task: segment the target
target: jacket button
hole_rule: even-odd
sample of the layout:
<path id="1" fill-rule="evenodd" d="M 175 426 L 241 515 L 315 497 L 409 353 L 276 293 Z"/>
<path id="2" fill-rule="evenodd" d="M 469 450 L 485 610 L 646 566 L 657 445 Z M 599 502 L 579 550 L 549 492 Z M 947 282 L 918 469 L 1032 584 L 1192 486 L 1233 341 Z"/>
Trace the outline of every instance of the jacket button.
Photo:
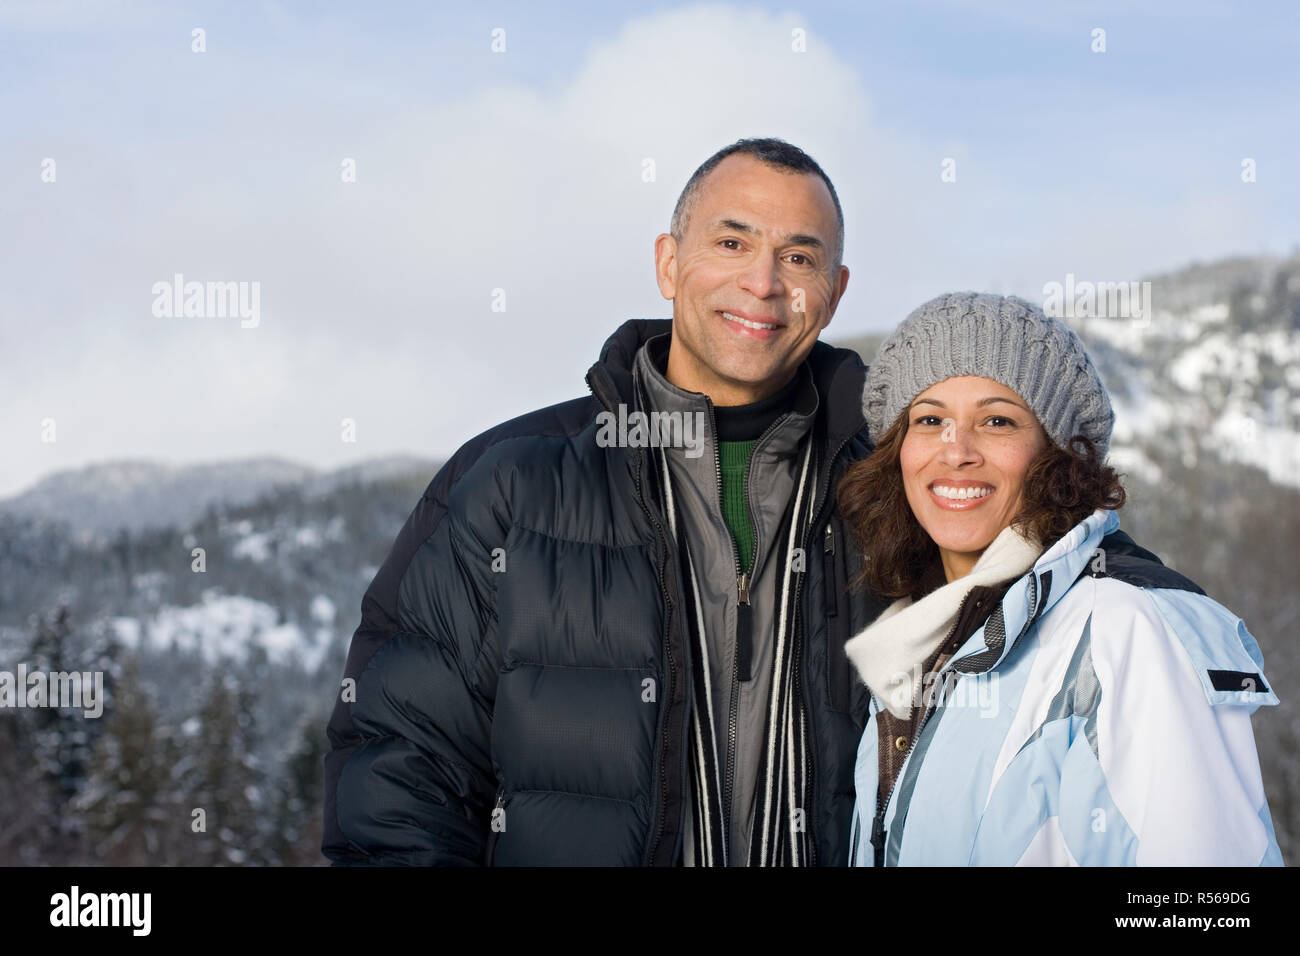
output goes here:
<path id="1" fill-rule="evenodd" d="M 894 743 L 897 750 L 900 751 L 905 751 L 908 746 L 908 737 L 899 735 L 896 739 Z"/>

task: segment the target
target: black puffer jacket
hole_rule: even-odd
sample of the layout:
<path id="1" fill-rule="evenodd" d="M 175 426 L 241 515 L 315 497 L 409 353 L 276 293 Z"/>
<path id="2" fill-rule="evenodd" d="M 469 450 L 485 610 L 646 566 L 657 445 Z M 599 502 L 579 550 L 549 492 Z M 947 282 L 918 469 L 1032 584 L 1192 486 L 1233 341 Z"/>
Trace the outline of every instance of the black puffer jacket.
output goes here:
<path id="1" fill-rule="evenodd" d="M 363 617 L 348 654 L 343 691 L 328 726 L 323 852 L 337 864 L 528 864 L 673 865 L 681 850 L 690 685 L 686 633 L 680 611 L 680 569 L 666 545 L 664 517 L 648 486 L 649 457 L 643 449 L 597 446 L 597 414 L 622 402 L 633 408 L 632 359 L 645 340 L 672 328 L 667 319 L 626 322 L 609 340 L 586 378 L 594 395 L 530 413 L 486 432 L 462 447 L 431 482 L 363 599 Z M 857 557 L 833 509 L 834 488 L 848 464 L 869 452 L 860 402 L 866 368 L 855 353 L 817 342 L 808 360 L 822 400 L 813 436 L 821 456 L 815 513 L 800 590 L 800 685 L 811 724 L 813 800 L 808 818 L 818 865 L 842 865 L 846 860 L 853 799 L 853 761 L 865 718 L 867 689 L 851 678 L 843 644 L 884 606 L 845 591 Z"/>

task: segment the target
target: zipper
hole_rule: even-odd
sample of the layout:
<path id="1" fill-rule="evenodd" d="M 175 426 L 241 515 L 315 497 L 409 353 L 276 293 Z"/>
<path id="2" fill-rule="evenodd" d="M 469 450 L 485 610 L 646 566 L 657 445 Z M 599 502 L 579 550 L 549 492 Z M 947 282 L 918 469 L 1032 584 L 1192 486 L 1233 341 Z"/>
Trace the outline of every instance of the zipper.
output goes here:
<path id="1" fill-rule="evenodd" d="M 823 541 L 824 572 L 828 590 L 828 597 L 834 598 L 828 602 L 826 618 L 838 618 L 847 592 L 847 581 L 843 580 L 847 576 L 846 559 L 836 562 L 836 546 L 833 517 L 828 516 Z M 839 630 L 843 632 L 849 629 L 848 613 Z"/>
<path id="2" fill-rule="evenodd" d="M 724 837 L 730 845 L 733 808 L 736 742 L 738 738 L 738 684 L 740 680 L 740 662 L 743 644 L 747 668 L 751 665 L 752 652 L 748 646 L 752 641 L 752 609 L 750 604 L 749 581 L 747 574 L 741 570 L 739 551 L 733 536 L 724 519 L 724 530 L 731 547 L 737 579 L 737 623 L 736 646 L 731 673 L 728 713 L 727 745 L 722 798 L 725 815 L 723 822 Z M 723 484 L 720 460 L 721 453 L 714 403 L 706 397 L 712 434 L 715 444 L 715 471 L 720 507 L 723 491 Z M 748 462 L 743 487 L 748 508 Z M 755 550 L 757 555 L 757 528 L 753 526 L 751 513 Z M 701 640 L 707 640 L 707 635 L 700 635 Z"/>
<path id="3" fill-rule="evenodd" d="M 739 550 L 729 528 L 723 526 L 731 546 L 737 579 L 737 629 L 729 698 L 727 749 L 722 798 L 726 813 L 724 829 L 728 843 L 731 837 L 731 821 L 733 813 L 736 744 L 738 737 L 738 714 L 739 682 L 751 680 L 753 655 L 752 612 L 750 589 L 753 575 L 757 573 L 762 552 L 759 523 L 755 521 L 748 489 L 754 454 L 776 429 L 786 415 L 781 415 L 768 426 L 756 441 L 746 465 L 742 483 L 742 495 L 750 521 L 753 549 L 753 573 L 741 570 Z M 715 469 L 720 506 L 723 492 L 720 458 L 721 453 L 714 403 L 706 397 L 715 445 Z"/>
<path id="4" fill-rule="evenodd" d="M 835 590 L 835 600 L 828 605 L 827 617 L 838 617 L 839 605 L 839 592 L 834 573 L 834 561 L 835 549 L 833 529 L 833 523 L 828 520 L 823 542 L 824 574 L 829 587 Z"/>
<path id="5" fill-rule="evenodd" d="M 902 765 L 892 785 L 889 793 L 882 803 L 877 793 L 877 809 L 873 818 L 871 840 L 873 851 L 873 866 L 884 866 L 884 849 L 886 836 L 884 820 L 889 804 L 908 766 L 908 762 L 936 705 L 927 705 L 917 730 L 910 744 Z"/>
<path id="6" fill-rule="evenodd" d="M 937 699 L 943 694 L 935 694 L 935 703 L 928 704 L 889 793 L 883 803 L 877 799 L 877 811 L 873 821 L 871 841 L 874 853 L 873 866 L 884 866 L 884 850 L 886 835 L 883 823 L 889 803 L 901 782 L 911 769 L 910 759 L 919 742 L 930 716 L 937 708 Z M 1035 622 L 1040 613 L 1037 608 L 1037 575 L 1030 578 L 1031 593 L 1030 602 L 1036 609 L 1029 617 L 1014 641 L 1003 646 L 1018 642 Z M 959 623 L 967 601 L 972 592 L 968 592 L 959 608 L 957 621 L 944 639 L 944 643 L 951 639 Z M 938 674 L 945 675 L 954 670 L 955 661 L 951 659 Z M 962 672 L 968 676 L 987 672 L 993 669 L 995 662 L 982 671 Z"/>
<path id="7" fill-rule="evenodd" d="M 795 645 L 792 649 L 792 687 L 799 690 L 801 708 L 798 717 L 803 721 L 808 711 L 807 697 L 801 681 L 802 671 L 801 665 L 804 654 L 804 633 L 803 620 L 805 616 L 801 607 L 803 582 L 806 572 L 801 572 L 798 577 L 794 606 L 796 612 Z M 809 802 L 813 804 L 813 769 L 812 762 L 816 747 L 806 747 L 808 765 L 807 769 Z M 816 866 L 816 843 L 815 834 L 810 833 L 807 841 L 808 847 L 808 857 L 807 866 Z M 804 812 L 805 827 L 809 826 L 815 817 L 810 806 L 801 808 Z M 809 535 L 805 534 L 803 538 L 806 553 Z M 798 520 L 798 516 L 793 516 L 793 520 Z"/>
<path id="8" fill-rule="evenodd" d="M 921 735 L 930 716 L 937 707 L 937 702 L 942 693 L 934 695 L 934 701 L 926 704 L 920 724 L 914 734 L 899 770 L 884 801 L 880 801 L 877 794 L 877 809 L 872 826 L 873 866 L 883 866 L 883 854 L 885 838 L 884 819 L 890 801 L 904 775 L 908 762 L 920 739 Z M 958 608 L 956 620 L 939 645 L 943 647 L 951 640 L 959 625 L 972 590 L 967 592 Z M 939 673 L 946 674 L 949 669 L 950 660 Z M 923 687 L 925 675 L 921 675 Z"/>
<path id="9" fill-rule="evenodd" d="M 911 756 L 934 708 L 933 704 L 927 706 L 917 730 L 914 735 L 899 771 L 885 800 L 881 801 L 877 793 L 877 810 L 873 817 L 871 840 L 873 851 L 873 866 L 884 866 L 884 851 L 886 836 L 884 821 L 889 803 L 903 776 Z"/>
<path id="10" fill-rule="evenodd" d="M 848 592 L 846 554 L 836 560 L 835 521 L 834 516 L 828 516 L 823 543 L 823 565 L 826 601 L 827 641 L 826 689 L 831 709 L 841 713 L 850 713 L 852 709 L 853 685 L 850 665 L 846 655 L 845 646 L 851 635 L 851 607 L 843 607 Z"/>
<path id="11" fill-rule="evenodd" d="M 741 572 L 737 581 L 737 637 L 735 667 L 733 668 L 737 682 L 752 680 L 753 656 L 752 611 L 750 596 L 750 581 L 746 572 Z"/>
<path id="12" fill-rule="evenodd" d="M 848 864 L 849 867 L 855 867 L 857 860 L 857 851 L 860 829 L 860 814 L 855 812 L 853 816 L 850 838 L 850 856 Z"/>

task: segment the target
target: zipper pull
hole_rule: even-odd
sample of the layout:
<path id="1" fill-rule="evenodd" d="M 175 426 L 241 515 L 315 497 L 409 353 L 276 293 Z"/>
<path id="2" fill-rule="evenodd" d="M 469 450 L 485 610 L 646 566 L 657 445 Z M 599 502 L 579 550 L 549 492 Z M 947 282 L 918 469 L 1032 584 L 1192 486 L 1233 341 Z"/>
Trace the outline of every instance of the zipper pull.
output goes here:
<path id="1" fill-rule="evenodd" d="M 747 573 L 743 573 L 738 577 L 737 584 L 738 599 L 737 605 L 736 652 L 736 675 L 738 681 L 745 682 L 752 678 L 753 639 L 752 634 L 752 610 L 750 605 L 749 578 Z"/>
<path id="2" fill-rule="evenodd" d="M 840 590 L 836 583 L 835 564 L 834 557 L 835 549 L 833 529 L 833 523 L 828 522 L 824 536 L 824 552 L 825 586 L 828 596 L 833 592 L 834 596 L 833 600 L 828 601 L 826 615 L 828 619 L 838 617 L 840 600 Z"/>
<path id="3" fill-rule="evenodd" d="M 885 831 L 883 824 L 884 811 L 877 813 L 873 818 L 871 838 L 871 844 L 873 848 L 873 866 L 884 866 Z"/>

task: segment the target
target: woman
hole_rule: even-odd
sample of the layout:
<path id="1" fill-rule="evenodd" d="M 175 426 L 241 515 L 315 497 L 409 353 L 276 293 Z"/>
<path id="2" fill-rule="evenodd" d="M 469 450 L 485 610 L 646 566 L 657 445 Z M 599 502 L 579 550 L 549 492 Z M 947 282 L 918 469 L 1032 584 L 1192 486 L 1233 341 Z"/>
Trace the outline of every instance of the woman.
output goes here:
<path id="1" fill-rule="evenodd" d="M 847 645 L 848 656 L 873 694 L 855 769 L 857 795 L 850 862 L 857 865 L 1168 864 L 1282 864 L 1259 772 L 1249 715 L 1261 704 L 1277 704 L 1256 643 L 1239 618 L 1158 563 L 1107 559 L 1098 542 L 1116 527 L 1125 495 L 1115 472 L 1104 464 L 1114 418 L 1108 396 L 1082 343 L 1064 324 L 1021 299 L 952 293 L 920 306 L 883 344 L 868 376 L 863 408 L 877 449 L 848 473 L 838 489 L 841 508 L 864 555 L 864 582 L 895 602 Z"/>

